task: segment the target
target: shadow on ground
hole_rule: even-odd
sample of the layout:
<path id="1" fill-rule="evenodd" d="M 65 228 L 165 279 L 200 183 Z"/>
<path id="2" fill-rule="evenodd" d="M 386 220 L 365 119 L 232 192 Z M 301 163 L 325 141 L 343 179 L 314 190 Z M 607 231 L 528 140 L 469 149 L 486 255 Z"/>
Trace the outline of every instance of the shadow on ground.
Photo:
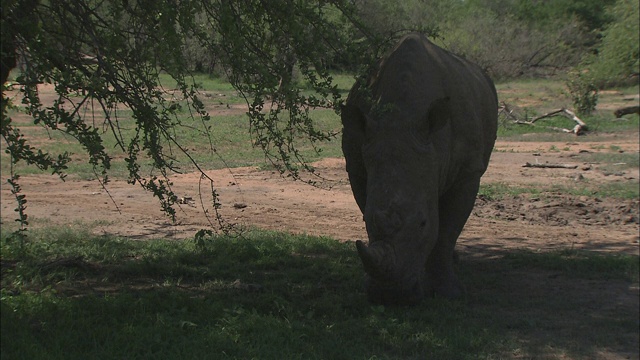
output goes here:
<path id="1" fill-rule="evenodd" d="M 637 256 L 602 255 L 586 251 L 540 253 L 469 246 L 460 254 L 459 272 L 468 292 L 468 300 L 455 303 L 432 298 L 415 308 L 384 308 L 367 305 L 362 288 L 362 268 L 352 245 L 310 237 L 288 237 L 273 234 L 245 239 L 215 239 L 205 251 L 189 250 L 177 241 L 150 251 L 142 245 L 102 238 L 87 241 L 100 241 L 100 251 L 115 254 L 100 260 L 89 252 L 58 259 L 38 259 L 29 266 L 3 258 L 2 319 L 2 357 L 47 355 L 51 358 L 84 358 L 90 353 L 98 357 L 211 358 L 373 358 L 556 358 L 583 359 L 638 358 L 638 315 Z"/>

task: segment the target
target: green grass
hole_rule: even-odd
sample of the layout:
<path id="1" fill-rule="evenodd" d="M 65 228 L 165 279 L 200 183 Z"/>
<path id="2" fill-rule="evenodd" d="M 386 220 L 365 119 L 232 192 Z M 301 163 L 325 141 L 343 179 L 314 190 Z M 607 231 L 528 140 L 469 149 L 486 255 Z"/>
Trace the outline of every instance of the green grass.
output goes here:
<path id="1" fill-rule="evenodd" d="M 505 102 L 512 107 L 517 107 L 522 109 L 526 109 L 529 115 L 539 115 L 544 113 L 549 110 L 553 110 L 563 107 L 570 107 L 571 103 L 571 99 L 567 94 L 566 88 L 563 82 L 555 79 L 521 79 L 523 80 L 503 82 L 496 84 L 496 89 L 498 93 L 498 98 L 500 102 Z"/>
<path id="2" fill-rule="evenodd" d="M 195 84 L 198 89 L 211 97 L 220 100 L 226 100 L 225 103 L 233 104 L 242 103 L 245 101 L 227 80 L 221 77 L 206 75 L 208 74 L 193 74 L 193 76 L 187 79 L 187 82 Z M 331 75 L 333 84 L 337 87 L 344 98 L 345 98 L 355 81 L 353 74 L 341 73 L 336 73 Z M 171 77 L 166 74 L 161 74 L 160 81 L 164 89 L 171 90 L 176 87 L 176 83 Z M 299 81 L 298 86 L 307 95 L 312 93 L 312 87 L 305 81 Z"/>
<path id="3" fill-rule="evenodd" d="M 585 121 L 589 126 L 590 130 L 596 133 L 606 133 L 623 132 L 638 133 L 640 126 L 640 117 L 636 114 L 628 115 L 621 119 L 613 119 L 608 113 L 598 113 L 591 117 L 586 117 Z"/>
<path id="4" fill-rule="evenodd" d="M 556 79 L 532 79 L 501 83 L 496 84 L 500 102 L 506 102 L 517 114 L 521 118 L 532 118 L 557 109 L 564 108 L 573 109 L 572 101 L 566 89 L 564 82 Z M 502 122 L 498 130 L 499 138 L 512 140 L 527 141 L 553 141 L 560 138 L 566 139 L 567 135 L 548 128 L 552 127 L 572 129 L 575 125 L 573 121 L 563 116 L 556 116 L 551 118 L 539 120 L 535 126 L 512 124 L 510 120 Z M 608 133 L 620 131 L 637 133 L 640 126 L 640 117 L 636 114 L 626 116 L 622 119 L 615 119 L 611 111 L 597 110 L 591 115 L 580 117 L 588 126 L 590 133 Z M 603 93 L 599 97 L 599 105 L 620 101 L 620 96 L 627 96 L 638 95 L 639 86 L 633 86 Z M 578 137 L 575 141 L 587 141 L 588 137 Z M 538 134 L 523 138 L 523 134 Z"/>
<path id="5" fill-rule="evenodd" d="M 576 158 L 580 161 L 588 163 L 593 163 L 597 164 L 599 169 L 610 171 L 618 171 L 620 170 L 638 168 L 640 165 L 640 153 L 620 153 L 616 145 L 611 145 L 608 152 L 592 152 L 579 154 Z"/>
<path id="6" fill-rule="evenodd" d="M 597 310 L 608 303 L 607 298 L 593 300 L 589 312 L 579 308 L 590 290 L 574 286 L 583 283 L 593 287 L 637 282 L 638 257 L 623 255 L 602 255 L 573 251 L 538 253 L 517 250 L 506 254 L 477 251 L 463 256 L 458 269 L 470 293 L 466 303 L 432 299 L 415 308 L 387 308 L 368 305 L 362 289 L 362 268 L 353 246 L 324 238 L 255 231 L 240 238 L 213 237 L 205 250 L 197 250 L 193 242 L 158 240 L 144 242 L 115 237 L 95 236 L 72 227 L 32 230 L 26 253 L 21 253 L 15 243 L 2 236 L 2 358 L 21 359 L 150 358 L 159 359 L 227 358 L 294 359 L 422 359 L 427 358 L 472 359 L 508 358 L 519 353 L 534 357 L 550 349 L 574 357 L 591 358 L 603 347 L 633 351 L 628 335 L 637 333 L 637 324 L 626 308 Z M 548 274 L 553 273 L 556 285 L 549 285 Z M 533 288 L 553 294 L 531 294 Z M 575 284 L 565 289 L 554 287 L 562 284 Z M 597 335 L 603 328 L 609 332 L 606 336 Z"/>
<path id="7" fill-rule="evenodd" d="M 204 169 L 218 169 L 227 167 L 258 166 L 265 164 L 264 155 L 260 149 L 252 146 L 253 142 L 249 132 L 249 123 L 246 115 L 223 115 L 214 117 L 206 124 L 212 127 L 211 144 L 205 133 L 201 130 L 203 125 L 199 119 L 190 119 L 185 116 L 182 120 L 184 126 L 174 129 L 174 135 L 186 148 L 194 160 Z M 72 160 L 66 172 L 84 179 L 94 178 L 93 168 L 87 163 L 83 148 L 63 132 L 53 132 L 49 134 L 41 127 L 28 127 L 25 131 L 32 139 L 47 139 L 35 141 L 45 151 L 55 154 L 67 151 L 72 154 Z M 319 145 L 324 150 L 320 153 L 316 153 L 310 144 L 300 141 L 301 154 L 310 161 L 315 161 L 325 157 L 340 157 L 342 155 L 339 138 Z M 125 155 L 117 150 L 114 137 L 109 133 L 105 133 L 103 137 L 106 148 L 112 150 L 113 161 L 110 176 L 123 179 L 127 174 Z M 339 116 L 330 110 L 318 110 L 313 113 L 319 129 L 338 131 L 341 129 Z M 178 162 L 180 170 L 185 172 L 194 171 L 195 167 L 188 158 L 173 147 L 173 154 Z M 39 174 L 43 172 L 34 167 L 21 163 L 15 169 L 22 174 Z M 123 128 L 122 133 L 126 136 L 133 134 L 133 120 L 122 120 L 121 124 Z M 1 168 L 3 173 L 8 173 L 10 162 L 7 153 L 1 155 Z"/>
<path id="8" fill-rule="evenodd" d="M 210 121 L 204 123 L 199 119 L 192 119 L 185 110 L 179 114 L 182 125 L 173 129 L 173 136 L 188 150 L 190 155 L 203 169 L 216 169 L 228 167 L 251 166 L 264 166 L 267 162 L 261 149 L 254 148 L 250 132 L 249 120 L 245 114 L 212 116 Z M 60 131 L 48 131 L 41 127 L 33 124 L 25 115 L 15 112 L 10 115 L 19 123 L 28 140 L 43 150 L 52 154 L 59 154 L 66 151 L 72 154 L 72 160 L 66 173 L 85 179 L 95 178 L 92 166 L 88 164 L 84 149 L 72 138 Z M 230 84 L 218 78 L 212 78 L 206 75 L 195 75 L 193 80 L 205 95 L 202 99 L 206 106 L 243 103 L 244 99 L 240 97 Z M 333 141 L 315 144 L 322 149 L 322 153 L 316 153 L 311 145 L 303 140 L 299 141 L 298 145 L 302 155 L 310 162 L 327 157 L 340 157 L 342 155 L 339 137 Z M 114 158 L 109 175 L 116 178 L 124 178 L 128 175 L 124 159 L 126 155 L 117 148 L 115 139 L 109 131 L 102 134 L 105 147 Z M 332 110 L 317 109 L 312 114 L 317 129 L 338 133 L 341 129 L 340 117 Z M 194 171 L 195 167 L 188 158 L 173 146 L 165 143 L 165 151 L 175 156 L 178 168 L 183 172 Z M 133 137 L 135 126 L 128 109 L 120 109 L 118 114 L 123 136 L 127 139 Z M 334 75 L 336 83 L 345 95 L 354 79 L 348 75 Z M 39 174 L 43 172 L 34 167 L 21 163 L 16 167 L 16 171 L 22 174 Z M 2 173 L 8 173 L 10 164 L 9 156 L 3 152 L 0 156 Z M 171 90 L 175 86 L 175 82 L 164 74 L 160 79 L 165 89 Z M 211 139 L 206 136 L 205 126 L 210 126 Z M 142 158 L 143 172 L 150 169 Z M 95 121 L 98 127 L 102 127 L 100 118 Z"/>
<path id="9" fill-rule="evenodd" d="M 551 118 L 537 121 L 535 126 L 516 124 L 505 121 L 501 122 L 498 128 L 498 138 L 505 140 L 530 141 L 561 141 L 566 140 L 568 135 L 566 133 L 550 129 L 550 127 L 572 129 L 575 125 L 574 121 L 562 116 L 556 116 Z M 582 118 L 587 125 L 591 134 L 602 134 L 618 132 L 626 132 L 637 133 L 640 126 L 640 117 L 636 115 L 629 116 L 622 120 L 613 120 L 612 117 L 604 113 L 597 113 L 594 115 Z M 593 137 L 588 136 L 572 137 L 572 141 L 578 142 L 583 141 L 594 141 Z M 535 136 L 530 136 L 530 134 L 535 134 Z"/>
<path id="10" fill-rule="evenodd" d="M 567 249 L 545 253 L 542 257 L 540 253 L 532 251 L 520 251 L 506 254 L 504 260 L 513 269 L 523 268 L 527 269 L 533 267 L 550 271 L 561 271 L 565 276 L 574 277 L 579 277 L 602 280 L 618 279 L 620 278 L 625 279 L 631 282 L 638 282 L 639 278 L 638 267 L 638 263 L 630 256 L 614 253 L 609 255 Z"/>
<path id="11" fill-rule="evenodd" d="M 547 194 L 561 194 L 579 196 L 585 196 L 601 198 L 612 198 L 633 200 L 640 198 L 640 187 L 637 181 L 628 181 L 624 182 L 614 182 L 602 184 L 589 184 L 589 182 L 581 182 L 579 186 L 568 186 L 556 184 L 533 184 L 527 187 L 510 185 L 502 182 L 494 182 L 481 184 L 478 194 L 490 200 L 500 200 L 506 197 L 511 197 L 526 194 L 543 197 Z"/>
<path id="12" fill-rule="evenodd" d="M 226 104 L 235 104 L 244 103 L 244 100 L 227 80 L 220 77 L 210 76 L 206 74 L 194 74 L 186 79 L 187 84 L 193 84 L 204 96 L 203 102 L 208 98 Z M 160 74 L 160 83 L 165 90 L 170 91 L 175 89 L 176 85 L 176 81 L 166 74 Z"/>

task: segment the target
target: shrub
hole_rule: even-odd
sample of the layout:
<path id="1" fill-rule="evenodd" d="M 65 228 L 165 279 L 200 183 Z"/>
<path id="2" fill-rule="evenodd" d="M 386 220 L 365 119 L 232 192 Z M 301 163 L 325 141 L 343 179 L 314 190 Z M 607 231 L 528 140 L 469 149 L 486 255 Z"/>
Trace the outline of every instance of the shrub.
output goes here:
<path id="1" fill-rule="evenodd" d="M 610 11 L 614 20 L 602 33 L 602 41 L 596 54 L 587 58 L 585 63 L 595 84 L 600 88 L 627 85 L 631 82 L 637 83 L 640 70 L 639 56 L 640 28 L 638 20 L 640 16 L 638 0 L 619 0 Z"/>
<path id="2" fill-rule="evenodd" d="M 573 101 L 574 108 L 577 113 L 583 115 L 587 115 L 593 112 L 596 107 L 598 99 L 598 89 L 588 72 L 575 72 L 570 74 L 566 84 Z"/>

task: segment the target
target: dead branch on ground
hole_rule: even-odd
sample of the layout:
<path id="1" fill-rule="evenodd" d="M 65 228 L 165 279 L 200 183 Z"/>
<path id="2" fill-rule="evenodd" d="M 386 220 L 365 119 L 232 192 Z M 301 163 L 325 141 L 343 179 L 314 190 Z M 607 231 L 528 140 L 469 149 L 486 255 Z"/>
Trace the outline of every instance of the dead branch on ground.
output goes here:
<path id="1" fill-rule="evenodd" d="M 571 110 L 564 108 L 558 109 L 536 117 L 529 120 L 522 120 L 517 117 L 512 109 L 504 102 L 502 102 L 499 108 L 499 114 L 502 113 L 509 119 L 511 119 L 513 123 L 523 125 L 529 125 L 533 126 L 536 121 L 546 118 L 552 117 L 556 115 L 562 115 L 569 118 L 578 124 L 572 129 L 553 127 L 546 127 L 556 131 L 560 131 L 577 135 L 583 135 L 587 130 L 587 124 L 583 121 Z"/>
<path id="2" fill-rule="evenodd" d="M 536 163 L 531 163 L 527 162 L 521 167 L 536 168 L 558 168 L 571 169 L 575 169 L 579 166 L 576 165 L 560 164 L 554 164 L 546 163 L 542 164 Z"/>

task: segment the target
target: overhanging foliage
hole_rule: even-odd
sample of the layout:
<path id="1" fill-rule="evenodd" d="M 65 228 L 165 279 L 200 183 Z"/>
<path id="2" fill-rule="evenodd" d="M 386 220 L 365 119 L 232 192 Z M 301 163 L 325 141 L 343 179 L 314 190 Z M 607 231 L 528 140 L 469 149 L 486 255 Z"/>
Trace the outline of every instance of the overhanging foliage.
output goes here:
<path id="1" fill-rule="evenodd" d="M 299 138 L 312 143 L 332 138 L 337 134 L 316 130 L 309 111 L 317 107 L 339 110 L 342 99 L 328 71 L 336 63 L 368 63 L 368 58 L 377 56 L 375 48 L 368 47 L 372 39 L 357 21 L 350 1 L 259 1 L 93 0 L 15 0 L 2 2 L 2 84 L 6 82 L 12 69 L 19 67 L 16 83 L 20 86 L 20 100 L 35 124 L 71 135 L 84 147 L 97 177 L 106 184 L 114 150 L 125 153 L 129 183 L 141 185 L 160 199 L 163 209 L 174 217 L 177 198 L 171 190 L 170 173 L 179 169 L 175 154 L 182 153 L 206 176 L 175 136 L 174 129 L 182 125 L 179 113 L 187 112 L 200 120 L 202 134 L 208 136 L 211 153 L 214 157 L 215 145 L 211 137 L 212 125 L 195 83 L 190 77 L 184 50 L 187 40 L 195 41 L 221 63 L 233 85 L 246 100 L 254 142 L 280 170 L 297 176 L 300 168 L 309 168 L 295 146 Z M 3 89 L 1 133 L 13 163 L 26 162 L 62 176 L 71 157 L 68 153 L 52 154 L 41 151 L 29 143 L 10 115 L 11 102 Z M 119 111 L 129 109 L 135 122 L 133 134 L 122 132 Z M 43 103 L 38 91 L 40 84 L 53 84 L 58 97 L 51 103 Z M 294 66 L 313 90 L 304 94 L 291 77 Z M 107 129 L 116 137 L 117 150 L 105 149 L 101 129 Z M 168 74 L 176 83 L 169 88 L 162 85 L 160 74 Z M 92 114 L 93 123 L 83 114 L 86 109 Z M 219 207 L 214 190 L 213 209 Z M 17 175 L 12 171 L 12 180 L 17 186 Z M 364 37 L 365 41 L 357 41 L 356 37 Z"/>

